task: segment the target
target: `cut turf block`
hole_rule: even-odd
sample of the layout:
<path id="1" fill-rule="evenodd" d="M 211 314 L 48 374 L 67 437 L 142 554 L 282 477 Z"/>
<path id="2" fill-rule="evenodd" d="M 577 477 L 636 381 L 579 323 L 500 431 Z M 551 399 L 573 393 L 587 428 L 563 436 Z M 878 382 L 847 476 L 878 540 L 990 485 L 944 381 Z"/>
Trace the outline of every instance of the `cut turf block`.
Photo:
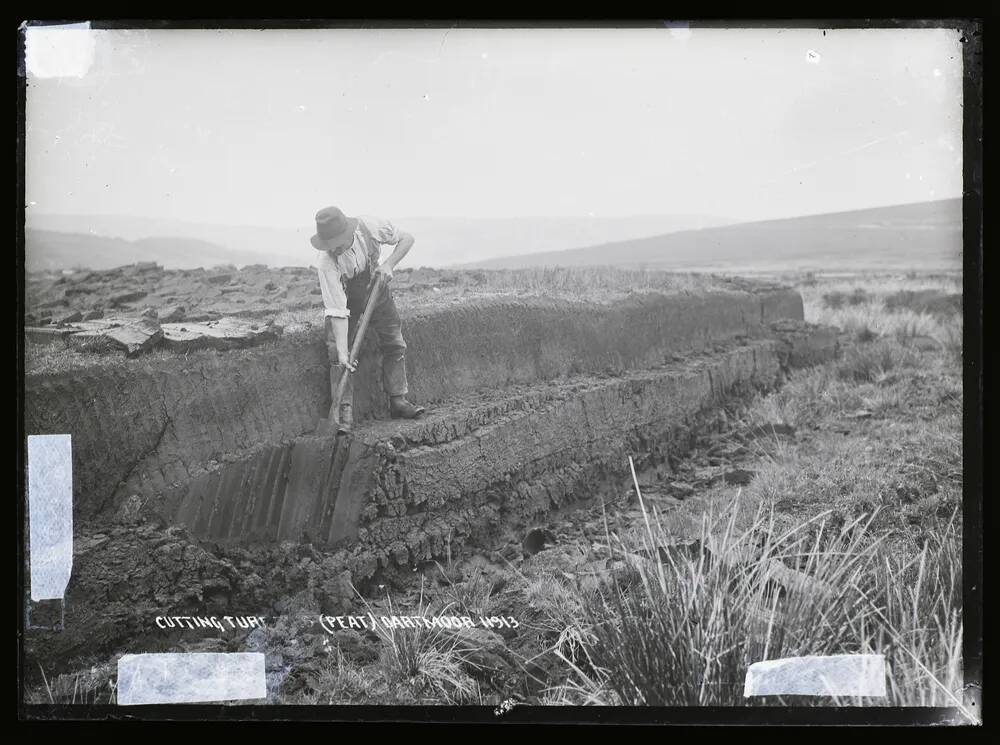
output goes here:
<path id="1" fill-rule="evenodd" d="M 129 356 L 134 356 L 154 348 L 163 340 L 163 332 L 159 324 L 154 318 L 142 317 L 116 328 L 111 328 L 104 332 L 105 336 L 118 346 L 124 349 Z"/>
<path id="2" fill-rule="evenodd" d="M 281 331 L 280 327 L 257 321 L 250 321 L 234 318 L 226 318 L 206 323 L 180 322 L 162 324 L 165 347 L 174 351 L 190 351 L 198 349 L 229 349 L 247 347 L 277 338 Z"/>
<path id="3" fill-rule="evenodd" d="M 37 327 L 25 327 L 24 331 L 26 340 L 40 345 L 65 344 L 67 339 L 73 332 L 73 328 Z"/>

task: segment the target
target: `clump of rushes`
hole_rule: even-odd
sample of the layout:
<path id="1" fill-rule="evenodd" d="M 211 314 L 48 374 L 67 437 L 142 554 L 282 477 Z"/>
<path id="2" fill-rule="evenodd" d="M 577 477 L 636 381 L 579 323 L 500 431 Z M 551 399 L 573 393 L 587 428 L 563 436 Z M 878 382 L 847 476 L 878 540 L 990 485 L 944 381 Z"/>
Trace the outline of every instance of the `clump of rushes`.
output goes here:
<path id="1" fill-rule="evenodd" d="M 418 703 L 454 705 L 476 703 L 482 698 L 479 685 L 466 671 L 473 664 L 467 657 L 460 635 L 440 626 L 428 627 L 420 623 L 414 628 L 387 628 L 378 623 L 374 628 L 382 643 L 379 665 L 385 678 L 401 692 L 411 693 Z M 430 609 L 425 606 L 422 586 L 418 610 L 413 615 L 423 617 Z M 452 606 L 448 604 L 436 612 L 446 615 Z M 394 615 L 391 598 L 388 598 L 388 613 Z"/>
<path id="2" fill-rule="evenodd" d="M 43 668 L 39 665 L 43 685 L 26 689 L 25 694 L 25 702 L 32 704 L 70 704 L 107 705 L 116 703 L 116 681 L 109 677 L 110 673 L 105 667 L 93 668 L 88 671 L 58 675 L 50 681 Z"/>
<path id="3" fill-rule="evenodd" d="M 940 706 L 957 707 L 975 721 L 962 699 L 963 678 L 962 651 L 962 544 L 957 509 L 943 530 L 928 536 L 920 555 L 905 562 L 895 557 L 882 557 L 873 569 L 871 600 L 879 630 L 874 645 L 877 652 L 885 654 L 890 672 L 888 677 L 889 697 L 896 706 Z"/>
<path id="4" fill-rule="evenodd" d="M 881 340 L 871 344 L 849 347 L 836 367 L 838 377 L 844 380 L 859 382 L 873 382 L 886 373 L 898 367 L 913 367 L 920 363 L 920 356 L 918 352 L 891 340 Z"/>
<path id="5" fill-rule="evenodd" d="M 622 556 L 636 566 L 639 582 L 598 596 L 586 605 L 594 641 L 588 647 L 593 667 L 568 684 L 579 700 L 594 703 L 619 702 L 628 705 L 665 705 L 730 706 L 789 703 L 781 700 L 744 699 L 743 688 L 747 668 L 754 662 L 792 656 L 861 653 L 886 653 L 890 668 L 889 701 L 812 699 L 794 702 L 818 705 L 961 705 L 961 641 L 960 542 L 954 528 L 926 545 L 917 565 L 896 565 L 881 549 L 883 541 L 871 529 L 873 514 L 837 526 L 825 523 L 828 512 L 781 534 L 768 507 L 761 506 L 747 518 L 736 499 L 719 515 L 705 515 L 697 553 L 685 555 L 663 549 L 670 544 L 655 515 L 651 520 L 639 493 L 646 529 L 637 545 L 618 544 Z"/>
<path id="6" fill-rule="evenodd" d="M 444 593 L 450 604 L 465 611 L 468 615 L 486 617 L 493 615 L 499 600 L 499 596 L 503 590 L 502 584 L 492 580 L 483 572 L 475 573 L 472 577 L 459 581 L 454 581 L 446 569 L 440 563 L 435 562 L 442 578 L 446 581 Z"/>

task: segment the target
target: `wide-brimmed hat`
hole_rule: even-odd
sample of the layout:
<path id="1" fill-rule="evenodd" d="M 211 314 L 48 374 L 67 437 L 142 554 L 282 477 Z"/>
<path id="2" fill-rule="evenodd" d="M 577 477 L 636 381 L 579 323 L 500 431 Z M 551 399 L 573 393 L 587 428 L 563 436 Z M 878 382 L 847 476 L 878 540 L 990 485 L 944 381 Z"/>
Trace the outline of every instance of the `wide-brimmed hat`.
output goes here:
<path id="1" fill-rule="evenodd" d="M 356 218 L 347 218 L 338 207 L 328 207 L 319 211 L 315 216 L 316 224 L 316 234 L 310 238 L 313 247 L 319 250 L 332 250 L 342 247 L 348 238 L 352 236 L 357 227 L 358 222 Z"/>

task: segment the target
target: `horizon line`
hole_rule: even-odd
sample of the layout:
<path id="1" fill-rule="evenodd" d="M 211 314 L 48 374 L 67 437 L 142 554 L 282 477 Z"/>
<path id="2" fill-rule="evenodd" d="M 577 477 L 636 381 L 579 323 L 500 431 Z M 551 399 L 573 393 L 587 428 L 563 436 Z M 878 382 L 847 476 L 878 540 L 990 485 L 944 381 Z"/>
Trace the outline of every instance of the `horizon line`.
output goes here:
<path id="1" fill-rule="evenodd" d="M 862 207 L 770 217 L 750 218 L 740 218 L 709 214 L 685 212 L 677 213 L 639 213 L 623 215 L 570 215 L 560 214 L 507 216 L 459 215 L 409 215 L 390 218 L 394 220 L 419 219 L 462 220 L 502 220 L 515 221 L 520 219 L 587 220 L 604 220 L 649 218 L 698 217 L 731 221 L 735 224 L 745 224 L 858 212 L 880 209 L 963 200 L 964 194 L 937 199 L 885 204 Z M 311 228 L 311 223 L 306 221 L 299 225 L 222 222 L 216 223 L 187 218 L 161 217 L 104 212 L 97 213 L 55 212 L 42 212 L 25 207 L 24 212 L 26 228 L 29 214 L 33 211 L 38 217 L 117 218 L 157 221 L 169 221 L 204 226 L 285 229 Z"/>

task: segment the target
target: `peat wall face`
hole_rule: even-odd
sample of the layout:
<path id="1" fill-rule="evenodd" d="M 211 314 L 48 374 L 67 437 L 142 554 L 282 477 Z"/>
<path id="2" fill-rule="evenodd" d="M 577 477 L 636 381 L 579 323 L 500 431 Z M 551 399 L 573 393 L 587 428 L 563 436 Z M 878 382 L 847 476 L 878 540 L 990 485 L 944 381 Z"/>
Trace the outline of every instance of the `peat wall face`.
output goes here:
<path id="1" fill-rule="evenodd" d="M 220 542 L 292 541 L 337 547 L 361 542 L 368 550 L 400 553 L 404 565 L 408 555 L 429 557 L 426 541 L 441 540 L 441 532 L 467 534 L 463 519 L 477 524 L 501 507 L 510 518 L 529 518 L 565 502 L 571 492 L 585 494 L 576 477 L 612 461 L 620 471 L 627 451 L 661 462 L 672 445 L 667 433 L 736 392 L 773 387 L 781 370 L 779 343 L 760 339 L 681 362 L 607 378 L 584 376 L 510 392 L 503 400 L 483 402 L 474 399 L 451 403 L 424 420 L 401 423 L 379 422 L 350 437 L 303 436 L 285 445 L 266 446 L 236 462 L 220 466 L 159 495 L 148 508 L 168 525 L 183 525 L 197 538 Z"/>
<path id="2" fill-rule="evenodd" d="M 254 465 L 249 479 L 277 479 L 285 471 L 280 459 L 292 456 L 291 441 L 313 431 L 319 418 L 325 415 L 330 401 L 326 352 L 320 332 L 296 334 L 259 348 L 140 359 L 80 370 L 25 376 L 25 413 L 27 434 L 72 434 L 75 520 L 86 520 L 108 511 L 137 510 L 175 505 L 196 481 L 210 479 L 223 466 L 258 457 L 268 448 L 277 465 Z M 802 297 L 790 289 L 675 294 L 637 294 L 615 304 L 605 305 L 540 298 L 514 301 L 474 301 L 432 310 L 403 310 L 412 398 L 433 404 L 471 393 L 558 379 L 570 375 L 645 369 L 734 338 L 771 336 L 768 324 L 779 319 L 802 320 Z M 377 353 L 370 342 L 362 355 L 355 388 L 357 418 L 386 417 Z M 272 525 L 274 515 L 259 518 Z"/>
<path id="3" fill-rule="evenodd" d="M 670 295 L 639 294 L 609 306 L 561 301 L 537 301 L 530 304 L 494 303 L 458 307 L 454 311 L 421 314 L 409 319 L 404 328 L 411 353 L 408 359 L 415 394 L 428 401 L 440 401 L 470 390 L 501 388 L 514 383 L 528 383 L 578 373 L 623 371 L 661 364 L 675 354 L 698 349 L 742 335 L 766 334 L 766 324 L 781 318 L 803 320 L 802 298 L 791 289 L 762 292 L 724 292 Z M 370 410 L 379 410 L 369 401 Z"/>

